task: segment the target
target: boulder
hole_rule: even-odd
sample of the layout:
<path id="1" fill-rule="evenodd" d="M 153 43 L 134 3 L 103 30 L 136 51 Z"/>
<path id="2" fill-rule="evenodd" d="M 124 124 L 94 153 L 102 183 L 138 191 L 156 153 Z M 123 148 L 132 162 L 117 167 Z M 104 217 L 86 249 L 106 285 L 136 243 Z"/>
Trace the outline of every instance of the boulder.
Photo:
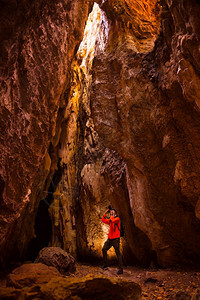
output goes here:
<path id="1" fill-rule="evenodd" d="M 19 267 L 18 267 L 11 272 L 8 276 L 6 284 L 8 287 L 21 288 L 25 287 L 29 287 L 35 284 L 48 283 L 52 277 L 62 277 L 62 276 L 56 268 L 51 266 L 46 266 L 45 264 L 39 263 L 31 263 L 29 264 L 24 264 Z"/>
<path id="2" fill-rule="evenodd" d="M 95 300 L 108 299 L 114 299 L 118 300 L 127 299 L 137 300 L 141 299 L 141 289 L 139 285 L 133 282 L 121 279 L 114 279 L 108 278 L 104 276 L 94 276 L 90 274 L 81 278 L 72 278 L 68 279 L 64 278 L 53 278 L 48 284 L 44 285 L 41 289 L 42 293 L 46 295 L 50 295 L 49 299 L 91 299 Z"/>
<path id="3" fill-rule="evenodd" d="M 75 258 L 62 249 L 58 247 L 46 247 L 42 249 L 41 249 L 39 253 L 37 259 L 36 257 L 35 263 L 42 263 L 48 266 L 52 266 L 54 267 L 62 274 L 72 273 L 76 271 L 75 262 Z"/>
<path id="4" fill-rule="evenodd" d="M 59 300 L 70 299 L 74 300 L 83 299 L 89 299 L 98 300 L 102 299 L 129 300 L 127 299 L 141 300 L 141 289 L 139 285 L 131 281 L 128 281 L 121 278 L 108 278 L 104 276 L 95 276 L 90 274 L 81 278 L 73 278 L 69 277 L 65 278 L 54 277 L 47 283 L 38 283 L 31 286 L 26 287 L 25 284 L 22 289 L 16 289 L 8 287 L 0 288 L 0 299 L 46 299 Z"/>

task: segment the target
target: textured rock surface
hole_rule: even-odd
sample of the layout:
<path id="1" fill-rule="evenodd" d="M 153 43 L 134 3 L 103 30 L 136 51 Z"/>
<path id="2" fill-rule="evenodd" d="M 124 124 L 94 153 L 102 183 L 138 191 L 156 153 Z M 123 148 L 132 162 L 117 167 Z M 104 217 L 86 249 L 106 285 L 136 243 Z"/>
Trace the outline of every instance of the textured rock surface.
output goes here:
<path id="1" fill-rule="evenodd" d="M 61 0 L 56 2 L 39 0 L 32 3 L 24 1 L 18 5 L 17 1 L 2 1 L 0 12 L 1 29 L 0 33 L 1 43 L 0 51 L 1 55 L 0 70 L 1 89 L 0 94 L 1 98 L 0 123 L 1 132 L 0 175 L 1 193 L 0 214 L 0 239 L 1 263 L 10 255 L 14 246 L 13 256 L 21 255 L 27 246 L 28 240 L 34 236 L 34 220 L 41 195 L 41 191 L 45 188 L 45 182 L 48 172 L 55 172 L 56 160 L 50 157 L 47 152 L 50 142 L 56 143 L 58 123 L 62 123 L 63 114 L 62 109 L 65 105 L 64 91 L 69 87 L 71 63 L 82 37 L 84 28 L 92 1 L 79 1 Z M 18 233 L 21 229 L 20 239 Z"/>
<path id="2" fill-rule="evenodd" d="M 96 11 L 94 28 L 85 32 L 86 39 L 77 53 L 78 47 L 83 35 L 84 26 L 93 1 L 71 0 L 48 1 L 37 0 L 31 4 L 26 1 L 19 3 L 9 0 L 0 3 L 1 38 L 0 55 L 1 104 L 0 115 L 0 197 L 0 264 L 11 258 L 23 257 L 31 238 L 35 238 L 34 224 L 40 200 L 45 200 L 47 214 L 51 216 L 52 234 L 48 241 L 49 245 L 58 246 L 76 255 L 77 249 L 80 257 L 100 257 L 102 244 L 107 234 L 101 223 L 101 215 L 108 204 L 115 206 L 126 226 L 126 241 L 123 246 L 125 256 L 133 263 L 149 264 L 153 249 L 161 266 L 200 262 L 200 164 L 199 119 L 200 80 L 199 23 L 200 3 L 194 0 L 161 0 L 161 15 L 157 1 L 139 0 L 97 1 L 105 12 Z"/>
<path id="3" fill-rule="evenodd" d="M 112 47 L 117 47 L 119 43 L 125 43 L 128 48 L 130 43 L 134 47 L 135 51 L 143 52 L 147 52 L 153 48 L 156 37 L 159 32 L 160 27 L 159 18 L 159 12 L 160 8 L 157 0 L 148 1 L 150 0 L 139 1 L 137 0 L 108 0 L 106 1 L 96 1 L 99 3 L 101 8 L 105 11 L 111 24 L 111 31 L 109 34 L 109 39 L 112 39 Z"/>
<path id="4" fill-rule="evenodd" d="M 79 125 L 82 132 L 78 135 L 76 126 L 71 126 L 70 136 L 77 136 L 79 151 L 76 160 L 79 160 L 77 176 L 78 180 L 79 192 L 76 208 L 76 223 L 77 251 L 78 257 L 84 260 L 102 260 L 102 248 L 103 244 L 107 238 L 109 227 L 101 222 L 102 215 L 105 211 L 109 204 L 113 205 L 118 209 L 120 216 L 124 221 L 126 228 L 126 237 L 121 241 L 122 246 L 123 258 L 125 263 L 134 263 L 139 262 L 145 265 L 149 264 L 151 257 L 151 244 L 147 237 L 139 230 L 135 227 L 130 207 L 130 200 L 128 195 L 126 166 L 123 160 L 118 154 L 105 148 L 96 131 L 95 131 L 90 109 L 90 98 L 91 70 L 97 36 L 101 38 L 97 43 L 102 49 L 107 39 L 106 31 L 103 35 L 99 30 L 102 24 L 107 25 L 104 12 L 95 4 L 86 26 L 83 40 L 77 53 L 77 61 L 74 65 L 74 71 L 76 72 L 75 81 L 73 85 L 70 101 L 79 103 L 80 119 Z M 109 252 L 110 258 L 117 259 L 113 248 Z M 68 148 L 67 145 L 63 148 L 65 154 Z M 71 140 L 70 147 L 75 143 Z M 76 97 L 77 101 L 71 100 Z M 74 111 L 78 111 L 75 107 Z M 69 159 L 67 163 L 69 167 Z M 72 164 L 76 165 L 72 160 Z M 72 118 L 77 120 L 77 117 Z"/>
<path id="5" fill-rule="evenodd" d="M 9 287 L 13 287 L 19 289 L 17 288 L 29 287 L 35 284 L 35 285 L 44 283 L 48 283 L 51 278 L 54 277 L 62 277 L 61 273 L 54 267 L 45 265 L 46 264 L 41 263 L 37 263 L 33 264 L 34 263 L 30 263 L 28 264 L 24 264 L 17 268 L 12 271 L 8 276 L 6 285 Z"/>
<path id="6" fill-rule="evenodd" d="M 66 274 L 70 272 L 75 272 L 76 269 L 75 264 L 75 259 L 69 254 L 60 248 L 58 247 L 47 247 L 40 250 L 40 251 L 37 258 L 36 257 L 35 263 L 42 263 L 48 266 L 50 266 L 54 267 L 62 274 Z"/>
<path id="7" fill-rule="evenodd" d="M 139 263 L 147 266 L 151 260 L 151 244 L 147 237 L 134 225 L 133 218 L 130 206 L 130 201 L 128 193 L 126 167 L 124 161 L 114 152 L 106 149 L 98 159 L 93 158 L 93 162 L 85 165 L 81 172 L 82 180 L 82 187 L 80 197 L 80 202 L 81 208 L 79 217 L 77 223 L 78 233 L 77 231 L 79 255 L 82 259 L 86 258 L 90 261 L 95 258 L 98 258 L 102 260 L 102 247 L 108 236 L 109 227 L 101 222 L 102 215 L 107 209 L 108 205 L 116 208 L 125 226 L 125 237 L 121 239 L 121 249 L 124 263 L 128 264 Z M 116 259 L 116 255 L 113 248 L 107 253 L 111 259 Z"/>
<path id="8" fill-rule="evenodd" d="M 93 67 L 93 77 L 91 99 L 95 128 L 107 147 L 117 151 L 126 163 L 129 177 L 129 194 L 135 225 L 139 228 L 148 236 L 157 255 L 160 265 L 181 264 L 200 261 L 200 247 L 199 206 L 200 172 L 199 131 L 200 127 L 199 110 L 199 49 L 199 20 L 200 6 L 197 1 L 162 1 L 161 24 L 161 32 L 152 52 L 146 53 L 146 49 L 137 46 L 144 32 L 140 30 L 137 41 L 130 40 L 127 31 L 123 27 L 128 25 L 123 21 L 127 16 L 127 11 L 108 1 L 109 5 L 102 6 L 108 17 L 109 30 L 108 41 L 103 50 L 97 46 Z M 112 12 L 115 7 L 118 16 L 116 21 L 113 21 Z M 131 9 L 135 7 L 135 2 L 124 1 Z M 140 29 L 142 28 L 143 20 L 140 20 Z M 150 51 L 149 41 L 147 38 L 147 46 Z M 117 36 L 113 35 L 118 27 Z M 105 31 L 105 26 L 101 28 Z"/>
<path id="9" fill-rule="evenodd" d="M 38 277 L 37 283 L 27 284 L 27 278 L 24 272 L 21 276 L 21 289 L 12 289 L 8 287 L 0 288 L 0 299 L 16 299 L 16 297 L 20 297 L 23 299 L 31 299 L 35 298 L 44 299 L 56 299 L 54 300 L 63 299 L 91 299 L 100 300 L 103 296 L 105 300 L 106 299 L 111 299 L 114 297 L 116 299 L 133 299 L 138 300 L 142 299 L 141 294 L 141 289 L 139 285 L 133 282 L 121 279 L 114 279 L 103 276 L 88 275 L 80 278 L 67 278 L 57 277 L 52 274 L 52 278 L 50 279 L 48 283 L 44 281 Z M 22 283 L 23 276 L 24 274 L 24 282 Z M 37 275 L 36 275 L 33 276 L 34 280 Z"/>

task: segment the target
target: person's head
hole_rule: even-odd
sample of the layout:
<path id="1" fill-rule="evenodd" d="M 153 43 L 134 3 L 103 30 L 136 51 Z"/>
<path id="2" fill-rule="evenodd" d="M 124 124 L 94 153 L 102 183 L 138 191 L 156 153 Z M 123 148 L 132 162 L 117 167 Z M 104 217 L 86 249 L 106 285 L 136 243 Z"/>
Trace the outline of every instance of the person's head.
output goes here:
<path id="1" fill-rule="evenodd" d="M 118 216 L 117 215 L 117 211 L 115 209 L 111 209 L 110 211 L 110 215 L 114 217 Z"/>

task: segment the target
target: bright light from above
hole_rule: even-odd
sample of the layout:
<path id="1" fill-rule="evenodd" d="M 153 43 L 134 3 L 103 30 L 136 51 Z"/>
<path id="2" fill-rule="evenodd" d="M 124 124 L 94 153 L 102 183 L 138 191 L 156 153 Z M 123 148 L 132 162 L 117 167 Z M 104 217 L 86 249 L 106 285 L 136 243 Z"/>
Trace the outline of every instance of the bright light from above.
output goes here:
<path id="1" fill-rule="evenodd" d="M 105 16 L 105 13 L 100 9 L 98 4 L 94 3 L 93 9 L 88 18 L 84 33 L 84 36 L 82 41 L 79 47 L 77 54 L 78 59 L 82 60 L 81 67 L 85 72 L 85 69 L 90 69 L 91 67 L 95 52 L 95 45 L 98 37 L 98 47 L 99 45 L 102 51 L 103 49 L 108 36 L 109 28 L 107 20 Z M 99 28 L 103 25 L 104 29 L 103 36 L 102 38 Z"/>

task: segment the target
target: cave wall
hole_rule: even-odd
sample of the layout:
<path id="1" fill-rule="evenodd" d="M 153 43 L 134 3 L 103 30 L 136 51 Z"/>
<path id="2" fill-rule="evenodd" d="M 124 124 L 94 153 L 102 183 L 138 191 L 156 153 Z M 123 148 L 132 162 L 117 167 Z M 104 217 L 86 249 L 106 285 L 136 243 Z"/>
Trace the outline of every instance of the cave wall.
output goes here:
<path id="1" fill-rule="evenodd" d="M 104 12 L 95 4 L 92 12 L 89 17 L 82 42 L 77 53 L 74 66 L 77 73 L 77 81 L 73 86 L 71 95 L 79 95 L 79 126 L 81 132 L 78 139 L 78 154 L 75 160 L 78 161 L 77 176 L 77 180 L 79 192 L 78 200 L 75 200 L 77 251 L 78 259 L 96 262 L 102 260 L 102 247 L 108 235 L 108 226 L 101 222 L 102 215 L 110 204 L 116 208 L 126 227 L 126 235 L 121 244 L 124 262 L 132 264 L 139 263 L 145 265 L 149 265 L 152 251 L 151 247 L 151 243 L 145 234 L 135 227 L 130 206 L 130 202 L 127 184 L 127 178 L 126 165 L 122 158 L 116 153 L 106 148 L 95 130 L 90 107 L 90 96 L 92 76 L 92 65 L 97 41 L 100 48 L 103 48 L 107 40 L 106 30 L 102 33 L 100 30 L 102 23 L 106 28 L 107 25 Z M 109 257 L 111 260 L 116 259 L 114 251 L 110 250 Z M 76 86 L 81 86 L 78 94 Z"/>
<path id="2" fill-rule="evenodd" d="M 161 1 L 161 12 L 159 16 L 156 1 L 141 9 L 136 5 L 135 1 L 106 1 L 101 7 L 107 15 L 109 26 L 108 40 L 103 50 L 97 45 L 92 71 L 91 104 L 95 129 L 107 147 L 118 152 L 127 165 L 129 180 L 129 190 L 132 212 L 136 226 L 146 234 L 152 243 L 152 248 L 157 253 L 158 263 L 163 266 L 181 264 L 200 263 L 199 193 L 200 185 L 199 179 L 200 172 L 199 131 L 200 127 L 199 110 L 199 28 L 199 21 L 200 6 L 198 1 L 185 1 Z M 137 8 L 141 11 L 144 9 L 148 11 L 150 5 L 155 14 L 154 27 L 144 26 L 152 20 L 139 18 L 133 20 L 130 13 Z M 133 30 L 137 22 L 138 31 Z M 155 26 L 160 29 L 160 33 L 156 32 Z M 130 31 L 134 37 L 130 39 Z"/>
<path id="3" fill-rule="evenodd" d="M 23 241 L 19 247 L 19 253 L 23 251 L 31 237 L 34 236 L 34 220 L 39 202 L 42 197 L 41 193 L 48 185 L 46 179 L 49 172 L 54 173 L 57 165 L 57 149 L 55 145 L 52 153 L 53 159 L 47 152 L 51 142 L 55 144 L 58 137 L 63 116 L 63 109 L 66 105 L 67 98 L 66 94 L 69 89 L 71 69 L 71 63 L 81 41 L 88 14 L 92 7 L 93 1 L 72 1 L 68 0 L 48 1 L 39 0 L 34 2 L 26 1 L 1 1 L 0 17 L 1 27 L 0 33 L 1 43 L 0 49 L 1 55 L 0 67 L 1 89 L 1 108 L 0 112 L 1 140 L 0 168 L 1 184 L 0 221 L 0 247 L 2 264 L 7 260 L 13 250 L 15 256 L 18 248 L 13 245 L 18 244 L 18 238 Z M 47 181 L 51 181 L 51 177 Z"/>
<path id="4" fill-rule="evenodd" d="M 0 48 L 1 108 L 1 119 L 0 190 L 1 194 L 0 211 L 0 236 L 1 264 L 25 254 L 30 240 L 35 237 L 34 224 L 40 200 L 44 202 L 50 186 L 54 180 L 54 190 L 48 209 L 52 222 L 52 235 L 48 246 L 59 246 L 82 259 L 101 259 L 101 247 L 107 236 L 106 227 L 101 224 L 101 217 L 109 203 L 116 208 L 126 227 L 126 233 L 122 249 L 125 262 L 150 265 L 153 250 L 157 255 L 158 263 L 163 266 L 200 262 L 199 222 L 200 216 L 199 120 L 199 17 L 200 8 L 199 1 L 175 0 L 158 1 L 114 0 L 98 1 L 102 11 L 97 11 L 93 30 L 85 33 L 94 37 L 92 45 L 85 39 L 79 49 L 88 15 L 94 1 L 71 0 L 23 2 L 11 1 L 1 1 L 0 18 L 2 26 L 0 30 L 1 44 Z"/>
<path id="5" fill-rule="evenodd" d="M 124 264 L 139 264 L 147 267 L 151 262 L 152 256 L 152 252 L 151 243 L 147 236 L 135 226 L 131 210 L 130 203 L 127 179 L 127 170 L 125 162 L 118 154 L 118 153 L 109 149 L 104 149 L 102 155 L 97 158 L 93 158 L 91 162 L 92 155 L 81 171 L 81 190 L 80 199 L 81 211 L 80 216 L 77 222 L 78 229 L 77 233 L 78 237 L 78 242 L 77 246 L 79 250 L 79 257 L 82 259 L 94 260 L 98 261 L 102 260 L 102 247 L 108 236 L 109 226 L 108 226 L 101 222 L 102 216 L 109 206 L 110 205 L 116 209 L 120 218 L 123 222 L 125 226 L 125 236 L 121 240 L 121 248 Z M 114 249 L 111 249 L 108 253 L 108 258 L 111 260 L 116 259 Z"/>

